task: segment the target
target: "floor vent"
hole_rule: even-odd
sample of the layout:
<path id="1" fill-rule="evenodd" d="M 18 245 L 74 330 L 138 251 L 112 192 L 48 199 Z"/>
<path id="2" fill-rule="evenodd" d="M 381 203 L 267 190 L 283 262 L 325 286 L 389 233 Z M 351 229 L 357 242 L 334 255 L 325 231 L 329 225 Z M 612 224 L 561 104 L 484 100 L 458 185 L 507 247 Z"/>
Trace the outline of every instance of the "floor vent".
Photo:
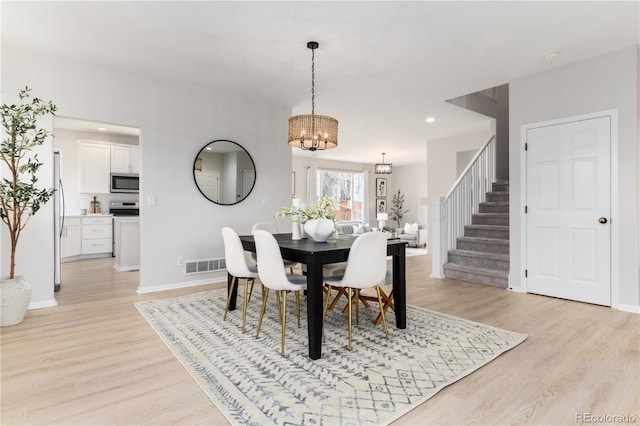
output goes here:
<path id="1" fill-rule="evenodd" d="M 216 259 L 210 259 L 187 261 L 185 263 L 185 267 L 184 274 L 187 275 L 203 273 L 215 271 L 226 270 L 226 262 L 224 258 L 218 258 Z"/>

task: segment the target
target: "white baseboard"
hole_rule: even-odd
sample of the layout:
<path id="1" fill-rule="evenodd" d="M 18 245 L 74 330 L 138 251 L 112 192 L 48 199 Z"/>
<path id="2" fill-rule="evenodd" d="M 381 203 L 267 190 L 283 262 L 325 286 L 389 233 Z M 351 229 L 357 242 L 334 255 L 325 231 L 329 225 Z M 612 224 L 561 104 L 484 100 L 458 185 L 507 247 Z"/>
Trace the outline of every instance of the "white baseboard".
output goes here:
<path id="1" fill-rule="evenodd" d="M 137 292 L 139 294 L 144 294 L 165 291 L 198 286 L 210 284 L 214 283 L 227 282 L 227 276 L 226 273 L 223 277 L 211 278 L 201 280 L 169 284 L 157 286 L 145 287 L 138 287 Z"/>
<path id="2" fill-rule="evenodd" d="M 638 314 L 640 314 L 640 306 L 637 306 L 620 304 L 614 309 L 616 309 L 620 311 Z"/>
<path id="3" fill-rule="evenodd" d="M 56 299 L 51 299 L 53 300 L 39 302 L 31 303 L 28 306 L 28 310 L 38 309 L 54 307 L 58 305 Z"/>

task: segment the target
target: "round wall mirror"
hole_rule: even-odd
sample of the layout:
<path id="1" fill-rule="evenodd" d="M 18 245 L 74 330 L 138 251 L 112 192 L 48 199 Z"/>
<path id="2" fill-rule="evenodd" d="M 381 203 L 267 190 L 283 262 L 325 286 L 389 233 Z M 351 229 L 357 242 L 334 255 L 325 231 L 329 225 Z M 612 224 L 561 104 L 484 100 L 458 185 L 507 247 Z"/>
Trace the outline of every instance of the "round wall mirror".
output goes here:
<path id="1" fill-rule="evenodd" d="M 227 140 L 214 140 L 201 149 L 194 162 L 193 172 L 196 185 L 201 193 L 212 202 L 222 205 L 232 205 L 240 202 L 248 196 L 254 187 L 256 177 L 255 164 L 251 156 L 242 146 L 235 142 Z"/>

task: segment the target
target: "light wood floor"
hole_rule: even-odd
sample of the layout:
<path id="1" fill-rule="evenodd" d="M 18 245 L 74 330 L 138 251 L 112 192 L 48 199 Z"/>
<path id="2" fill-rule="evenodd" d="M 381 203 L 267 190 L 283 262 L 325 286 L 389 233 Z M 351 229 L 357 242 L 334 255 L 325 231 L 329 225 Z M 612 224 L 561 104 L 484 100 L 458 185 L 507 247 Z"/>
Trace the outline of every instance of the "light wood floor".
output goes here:
<path id="1" fill-rule="evenodd" d="M 228 423 L 134 308 L 135 301 L 170 297 L 217 287 L 221 284 L 146 295 L 137 295 L 138 272 L 115 272 L 110 258 L 63 264 L 63 288 L 56 296 L 59 307 L 29 311 L 23 324 L 1 329 L 1 420 L 3 425 L 144 425 L 176 424 L 187 425 L 223 425 Z M 411 304 L 530 335 L 525 342 L 474 373 L 450 386 L 396 422 L 401 425 L 526 424 L 542 425 L 575 424 L 578 415 L 636 416 L 632 424 L 640 423 L 639 379 L 640 375 L 640 316 L 591 305 L 539 296 L 513 293 L 501 289 L 456 281 L 430 279 L 430 256 L 408 257 L 408 300 Z"/>

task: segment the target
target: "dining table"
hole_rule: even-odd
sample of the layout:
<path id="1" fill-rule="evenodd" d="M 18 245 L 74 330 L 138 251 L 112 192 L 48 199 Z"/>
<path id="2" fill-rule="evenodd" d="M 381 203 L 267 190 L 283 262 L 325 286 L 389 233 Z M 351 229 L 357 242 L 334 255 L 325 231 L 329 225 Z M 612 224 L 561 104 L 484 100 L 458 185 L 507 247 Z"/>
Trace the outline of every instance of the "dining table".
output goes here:
<path id="1" fill-rule="evenodd" d="M 307 318 L 309 357 L 313 360 L 321 358 L 322 348 L 323 297 L 323 267 L 327 264 L 347 261 L 350 249 L 357 236 L 350 235 L 331 238 L 325 242 L 317 242 L 310 238 L 292 239 L 292 233 L 274 234 L 279 246 L 283 259 L 294 261 L 306 265 L 307 283 L 306 299 L 307 303 Z M 406 329 L 406 248 L 407 242 L 396 239 L 387 239 L 387 255 L 392 257 L 392 272 L 393 292 L 396 326 L 400 329 Z M 239 236 L 245 251 L 256 252 L 254 237 L 250 235 Z M 236 306 L 237 286 L 231 287 L 231 277 L 229 277 L 228 291 L 232 291 L 230 301 L 229 310 L 234 310 Z"/>

